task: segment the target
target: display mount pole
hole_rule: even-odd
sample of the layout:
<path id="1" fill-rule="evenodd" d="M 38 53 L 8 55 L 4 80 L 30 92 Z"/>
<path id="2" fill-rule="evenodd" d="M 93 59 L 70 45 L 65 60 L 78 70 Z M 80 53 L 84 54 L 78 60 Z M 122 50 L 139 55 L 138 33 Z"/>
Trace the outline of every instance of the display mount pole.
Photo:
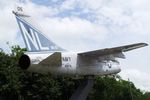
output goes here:
<path id="1" fill-rule="evenodd" d="M 94 79 L 86 79 L 88 80 L 84 80 L 79 86 L 76 90 L 72 95 L 69 100 L 86 100 L 86 99 L 94 84 Z"/>

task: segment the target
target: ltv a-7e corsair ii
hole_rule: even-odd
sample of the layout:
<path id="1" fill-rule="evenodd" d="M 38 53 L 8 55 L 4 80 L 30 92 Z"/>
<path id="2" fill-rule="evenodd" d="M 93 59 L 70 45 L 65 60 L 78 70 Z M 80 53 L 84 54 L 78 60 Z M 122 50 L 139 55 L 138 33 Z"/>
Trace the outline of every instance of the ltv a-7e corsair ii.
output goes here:
<path id="1" fill-rule="evenodd" d="M 118 47 L 110 48 L 103 49 L 85 52 L 68 52 L 64 49 L 63 49 L 47 38 L 39 28 L 36 24 L 32 22 L 31 16 L 25 13 L 21 7 L 17 7 L 17 8 L 13 13 L 15 16 L 21 32 L 24 41 L 27 49 L 28 50 L 25 54 L 20 57 L 19 64 L 22 69 L 34 72 L 43 73 L 50 73 L 55 75 L 59 75 L 80 76 L 88 76 L 105 75 L 116 74 L 120 72 L 121 71 L 119 63 L 116 58 L 125 58 L 125 55 L 122 53 L 128 51 L 142 47 L 147 46 L 147 44 L 145 43 L 139 43 L 128 45 Z"/>

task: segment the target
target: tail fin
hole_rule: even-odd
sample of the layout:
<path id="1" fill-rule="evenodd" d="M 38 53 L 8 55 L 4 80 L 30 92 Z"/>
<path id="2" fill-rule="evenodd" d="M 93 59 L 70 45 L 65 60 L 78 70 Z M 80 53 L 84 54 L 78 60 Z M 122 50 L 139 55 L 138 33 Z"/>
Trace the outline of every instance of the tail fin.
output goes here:
<path id="1" fill-rule="evenodd" d="M 14 15 L 15 13 L 16 19 L 17 21 L 21 32 L 26 46 L 28 51 L 30 52 L 34 52 L 49 51 L 61 51 L 65 50 L 61 48 L 47 38 L 38 27 L 35 27 L 34 23 L 32 21 L 30 16 L 26 14 L 25 13 L 22 8 L 23 7 L 17 7 L 17 9 L 16 9 L 17 11 L 13 11 Z"/>

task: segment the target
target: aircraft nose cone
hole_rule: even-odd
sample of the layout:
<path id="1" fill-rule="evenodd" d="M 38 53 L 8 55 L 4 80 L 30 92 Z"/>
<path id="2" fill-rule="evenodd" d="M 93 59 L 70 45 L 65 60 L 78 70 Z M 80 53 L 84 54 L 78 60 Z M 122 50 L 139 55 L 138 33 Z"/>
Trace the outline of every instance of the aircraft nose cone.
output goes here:
<path id="1" fill-rule="evenodd" d="M 122 70 L 120 69 L 122 68 L 118 67 L 114 69 L 116 73 L 118 73 Z"/>
<path id="2" fill-rule="evenodd" d="M 112 73 L 115 74 L 119 73 L 121 70 L 120 66 L 114 66 L 112 69 Z"/>
<path id="3" fill-rule="evenodd" d="M 118 71 L 118 73 L 121 72 L 121 68 L 119 68 Z"/>

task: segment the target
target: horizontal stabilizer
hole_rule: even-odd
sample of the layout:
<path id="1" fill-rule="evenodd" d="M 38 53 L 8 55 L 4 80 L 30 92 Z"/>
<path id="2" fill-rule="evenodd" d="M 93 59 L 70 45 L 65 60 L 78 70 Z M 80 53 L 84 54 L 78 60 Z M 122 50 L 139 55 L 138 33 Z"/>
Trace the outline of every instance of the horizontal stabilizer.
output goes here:
<path id="1" fill-rule="evenodd" d="M 61 59 L 61 53 L 60 52 L 56 52 L 54 53 L 46 58 L 47 59 L 42 60 L 39 64 L 41 65 L 48 66 L 52 67 L 51 66 L 53 67 L 54 66 L 61 66 L 61 62 L 62 64 Z"/>
<path id="2" fill-rule="evenodd" d="M 84 56 L 89 56 L 93 57 L 104 56 L 113 54 L 117 54 L 122 52 L 126 52 L 131 50 L 143 47 L 149 45 L 145 43 L 136 43 L 138 44 L 134 44 L 122 46 L 118 47 L 110 48 L 103 49 L 92 51 L 80 53 L 77 55 Z"/>

